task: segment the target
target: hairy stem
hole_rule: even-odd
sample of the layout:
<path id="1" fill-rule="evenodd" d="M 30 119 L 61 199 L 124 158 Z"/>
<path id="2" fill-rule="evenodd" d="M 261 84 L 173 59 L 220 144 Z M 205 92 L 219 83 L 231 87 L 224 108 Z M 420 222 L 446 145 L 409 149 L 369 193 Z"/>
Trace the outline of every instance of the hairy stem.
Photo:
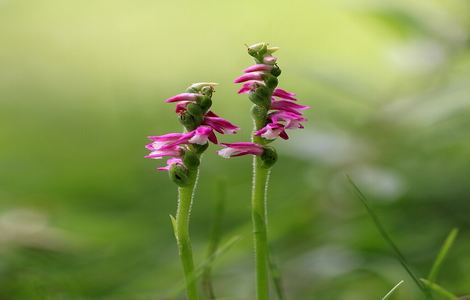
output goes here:
<path id="1" fill-rule="evenodd" d="M 269 169 L 265 168 L 261 166 L 261 159 L 257 156 L 255 156 L 253 162 L 253 176 L 252 199 L 252 216 L 254 240 L 255 259 L 256 271 L 256 300 L 267 300 L 269 296 L 268 271 L 268 255 L 267 232 L 267 217 L 266 194 L 267 187 L 269 176 Z"/>
<path id="2" fill-rule="evenodd" d="M 197 289 L 197 286 L 195 278 L 193 257 L 191 243 L 189 235 L 189 223 L 190 215 L 197 175 L 196 174 L 190 185 L 178 188 L 178 206 L 176 215 L 175 234 L 178 246 L 179 254 L 185 276 L 187 293 L 188 300 L 199 300 Z"/>

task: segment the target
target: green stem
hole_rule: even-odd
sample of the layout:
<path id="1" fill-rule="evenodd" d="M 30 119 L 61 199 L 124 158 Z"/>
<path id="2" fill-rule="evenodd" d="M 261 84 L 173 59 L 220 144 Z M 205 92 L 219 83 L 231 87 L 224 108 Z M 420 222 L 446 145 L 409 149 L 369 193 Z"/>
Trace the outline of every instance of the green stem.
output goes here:
<path id="1" fill-rule="evenodd" d="M 267 217 L 266 194 L 267 187 L 269 176 L 269 169 L 263 168 L 261 165 L 261 158 L 255 155 L 253 162 L 253 170 L 252 205 L 252 219 L 253 225 L 256 273 L 256 300 L 267 300 L 269 296 L 268 273 L 268 255 L 267 232 Z"/>
<path id="2" fill-rule="evenodd" d="M 194 188 L 197 182 L 196 177 L 189 186 L 181 187 L 178 188 L 178 206 L 176 216 L 175 234 L 178 246 L 179 254 L 183 268 L 186 282 L 187 294 L 188 300 L 199 300 L 197 289 L 197 286 L 195 278 L 193 257 L 191 243 L 189 235 L 189 222 L 192 203 L 194 192 Z"/>

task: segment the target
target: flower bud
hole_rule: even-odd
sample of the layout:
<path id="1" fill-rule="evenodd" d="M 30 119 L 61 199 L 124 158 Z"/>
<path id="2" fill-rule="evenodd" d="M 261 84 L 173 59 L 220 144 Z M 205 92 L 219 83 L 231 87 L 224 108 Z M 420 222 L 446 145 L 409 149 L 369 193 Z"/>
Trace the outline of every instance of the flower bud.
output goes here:
<path id="1" fill-rule="evenodd" d="M 274 76 L 270 75 L 266 75 L 265 80 L 266 86 L 272 89 L 276 88 L 278 84 L 278 79 Z"/>
<path id="2" fill-rule="evenodd" d="M 199 166 L 200 162 L 199 156 L 195 153 L 191 151 L 186 151 L 183 157 L 183 162 L 185 166 L 187 166 L 188 169 L 192 169 L 193 170 L 197 168 Z"/>
<path id="3" fill-rule="evenodd" d="M 212 97 L 212 96 L 214 89 L 212 86 L 205 86 L 201 88 L 201 93 L 206 96 L 211 97 Z"/>
<path id="4" fill-rule="evenodd" d="M 200 101 L 199 105 L 203 113 L 205 113 L 209 110 L 212 105 L 212 101 L 210 97 L 208 96 L 204 96 Z"/>
<path id="5" fill-rule="evenodd" d="M 263 146 L 264 150 L 260 157 L 262 163 L 261 166 L 265 168 L 269 168 L 273 166 L 276 162 L 278 157 L 275 148 L 268 146 Z"/>
<path id="6" fill-rule="evenodd" d="M 169 176 L 171 180 L 181 187 L 187 186 L 189 183 L 188 172 L 187 168 L 183 165 L 179 164 L 174 164 L 170 167 L 169 172 Z"/>
<path id="7" fill-rule="evenodd" d="M 270 97 L 268 97 L 257 92 L 253 92 L 255 93 L 250 93 L 249 96 L 250 101 L 252 101 L 255 105 L 260 106 L 267 108 L 269 107 L 271 102 Z"/>
<path id="8" fill-rule="evenodd" d="M 182 125 L 189 131 L 191 131 L 195 129 L 201 124 L 203 119 L 202 115 L 194 115 L 190 114 L 187 110 L 179 115 L 179 120 Z"/>
<path id="9" fill-rule="evenodd" d="M 267 44 L 264 42 L 260 42 L 262 43 L 257 43 L 250 46 L 248 46 L 247 51 L 248 49 L 248 54 L 254 57 L 259 55 L 261 51 L 262 52 L 266 52 L 267 50 Z"/>
<path id="10" fill-rule="evenodd" d="M 200 106 L 200 105 L 193 103 L 189 103 L 186 107 L 187 112 L 193 116 L 199 116 L 203 115 L 203 112 Z"/>
<path id="11" fill-rule="evenodd" d="M 281 74 L 281 70 L 276 64 L 271 71 L 271 74 L 276 77 L 277 77 Z"/>

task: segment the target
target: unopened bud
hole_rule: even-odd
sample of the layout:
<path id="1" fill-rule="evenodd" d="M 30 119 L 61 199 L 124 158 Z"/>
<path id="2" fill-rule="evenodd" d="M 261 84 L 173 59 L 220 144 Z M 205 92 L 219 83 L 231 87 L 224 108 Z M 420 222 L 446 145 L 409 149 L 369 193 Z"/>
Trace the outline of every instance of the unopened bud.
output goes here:
<path id="1" fill-rule="evenodd" d="M 277 77 L 281 74 L 281 70 L 276 64 L 271 71 L 271 74 L 276 77 Z"/>
<path id="2" fill-rule="evenodd" d="M 169 172 L 169 176 L 171 180 L 181 187 L 187 186 L 189 184 L 188 171 L 186 167 L 184 165 L 180 164 L 174 164 L 170 167 Z"/>
<path id="3" fill-rule="evenodd" d="M 195 169 L 199 166 L 200 162 L 199 156 L 195 153 L 191 151 L 186 151 L 183 157 L 183 162 L 185 166 L 189 169 Z"/>
<path id="4" fill-rule="evenodd" d="M 209 110 L 212 105 L 212 101 L 210 97 L 208 96 L 204 96 L 200 101 L 199 105 L 204 114 L 205 113 Z"/>
<path id="5" fill-rule="evenodd" d="M 193 116 L 199 116 L 203 115 L 203 111 L 200 106 L 200 105 L 193 103 L 189 103 L 186 107 L 187 112 Z"/>
<path id="6" fill-rule="evenodd" d="M 266 86 L 272 89 L 276 88 L 278 84 L 278 80 L 275 76 L 269 75 L 267 75 L 264 80 L 266 84 Z"/>
<path id="7" fill-rule="evenodd" d="M 262 167 L 267 168 L 269 168 L 273 166 L 276 162 L 278 157 L 275 148 L 268 146 L 263 146 L 264 150 L 260 157 L 262 163 Z"/>

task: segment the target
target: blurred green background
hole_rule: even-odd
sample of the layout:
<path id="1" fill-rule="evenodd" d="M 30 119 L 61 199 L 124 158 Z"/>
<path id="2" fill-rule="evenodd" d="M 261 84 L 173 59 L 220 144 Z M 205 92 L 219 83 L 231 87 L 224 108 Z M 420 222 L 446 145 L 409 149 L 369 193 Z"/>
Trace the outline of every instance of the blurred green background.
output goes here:
<path id="1" fill-rule="evenodd" d="M 271 246 L 281 269 L 288 299 L 356 300 L 379 299 L 400 279 L 406 280 L 392 299 L 419 299 L 420 294 L 378 233 L 344 176 L 348 173 L 362 189 L 419 276 L 426 276 L 443 240 L 453 226 L 462 230 L 440 275 L 439 283 L 459 295 L 470 293 L 470 2 L 463 0 L 232 1 L 68 0 L 0 0 L 0 299 L 184 299 L 165 296 L 181 284 L 182 275 L 168 215 L 176 209 L 176 189 L 165 173 L 154 171 L 160 161 L 144 160 L 146 137 L 180 130 L 172 105 L 163 103 L 164 99 L 182 91 L 191 83 L 201 81 L 219 82 L 212 110 L 242 127 L 238 136 L 221 136 L 221 142 L 247 140 L 251 131 L 250 104 L 245 95 L 237 95 L 233 79 L 252 63 L 243 44 L 265 41 L 282 48 L 278 53 L 282 73 L 279 86 L 297 93 L 302 102 L 311 106 L 305 130 L 292 132 L 290 141 L 276 141 L 281 156 L 272 173 L 269 196 Z M 251 162 L 249 157 L 227 160 L 215 156 L 216 146 L 211 146 L 203 160 L 199 188 L 192 215 L 192 236 L 197 262 L 203 261 L 211 228 L 217 182 L 228 181 L 224 241 L 238 235 L 242 239 L 216 261 L 214 268 L 216 294 L 223 299 L 254 299 L 254 281 L 249 206 Z"/>

